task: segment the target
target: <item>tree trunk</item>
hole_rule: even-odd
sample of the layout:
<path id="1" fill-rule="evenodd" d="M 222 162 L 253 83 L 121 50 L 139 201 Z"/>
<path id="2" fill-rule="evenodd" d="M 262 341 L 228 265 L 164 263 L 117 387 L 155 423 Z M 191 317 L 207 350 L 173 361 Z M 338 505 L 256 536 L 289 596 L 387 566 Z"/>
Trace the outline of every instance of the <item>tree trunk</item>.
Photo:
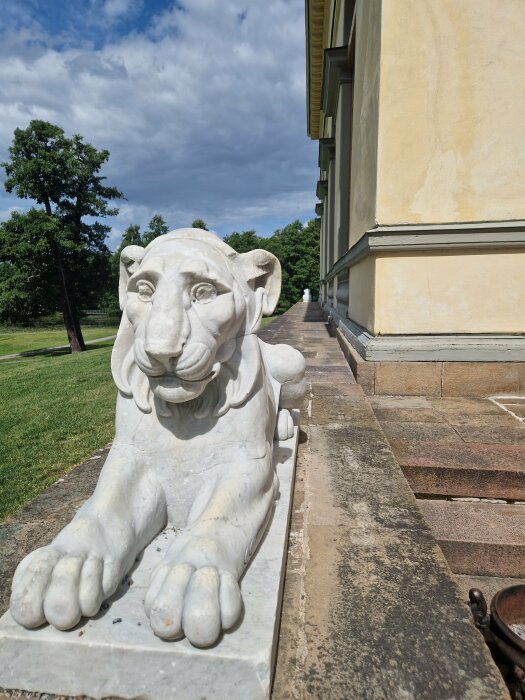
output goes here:
<path id="1" fill-rule="evenodd" d="M 51 242 L 51 246 L 57 267 L 60 281 L 59 302 L 61 307 L 64 323 L 67 333 L 71 351 L 72 353 L 86 350 L 81 328 L 77 309 L 73 299 L 69 294 L 66 274 L 61 253 L 55 242 Z M 50 201 L 46 198 L 44 202 L 45 208 L 48 216 L 53 216 Z"/>
<path id="2" fill-rule="evenodd" d="M 61 284 L 60 295 L 60 304 L 71 350 L 72 353 L 86 350 L 77 310 L 75 305 L 69 294 L 65 272 L 62 259 L 58 255 L 57 262 Z"/>

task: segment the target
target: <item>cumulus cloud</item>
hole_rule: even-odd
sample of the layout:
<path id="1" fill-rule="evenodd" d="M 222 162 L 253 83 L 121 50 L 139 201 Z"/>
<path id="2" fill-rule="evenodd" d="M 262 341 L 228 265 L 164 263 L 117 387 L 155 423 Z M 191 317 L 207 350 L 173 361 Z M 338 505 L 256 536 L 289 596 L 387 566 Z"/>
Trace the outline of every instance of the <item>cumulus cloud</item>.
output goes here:
<path id="1" fill-rule="evenodd" d="M 0 53 L 0 102 L 4 119 L 0 122 L 0 157 L 3 161 L 15 127 L 25 127 L 32 118 L 45 119 L 62 126 L 68 134 L 79 133 L 99 148 L 107 148 L 112 153 L 104 174 L 125 193 L 127 200 L 114 224 L 114 241 L 129 222 L 145 224 L 155 212 L 162 213 L 172 227 L 186 225 L 198 216 L 223 233 L 238 229 L 256 228 L 264 234 L 294 218 L 313 216 L 316 150 L 305 134 L 304 0 L 187 0 L 176 3 L 139 3 L 135 0 L 92 0 L 85 7 L 87 17 L 95 5 L 112 21 L 132 17 L 139 18 L 118 34 L 106 34 L 96 45 L 80 33 L 76 42 L 72 38 L 77 29 L 60 27 L 54 32 L 27 13 L 6 30 Z M 18 203 L 4 196 L 0 201 L 3 210 Z"/>

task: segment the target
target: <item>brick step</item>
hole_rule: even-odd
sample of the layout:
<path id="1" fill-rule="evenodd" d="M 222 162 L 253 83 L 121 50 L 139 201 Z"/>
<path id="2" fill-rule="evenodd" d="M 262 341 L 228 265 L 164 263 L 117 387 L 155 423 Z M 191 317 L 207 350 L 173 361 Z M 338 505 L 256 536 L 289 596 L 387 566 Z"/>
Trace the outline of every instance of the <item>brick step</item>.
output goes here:
<path id="1" fill-rule="evenodd" d="M 486 498 L 502 498 L 508 500 L 525 500 L 525 445 L 450 444 L 411 443 L 393 445 L 393 452 L 415 494 L 430 494 L 452 496 L 468 496 Z"/>
<path id="2" fill-rule="evenodd" d="M 431 500 L 418 499 L 418 504 L 439 545 L 450 567 L 454 573 L 480 576 L 525 577 L 525 506 Z"/>

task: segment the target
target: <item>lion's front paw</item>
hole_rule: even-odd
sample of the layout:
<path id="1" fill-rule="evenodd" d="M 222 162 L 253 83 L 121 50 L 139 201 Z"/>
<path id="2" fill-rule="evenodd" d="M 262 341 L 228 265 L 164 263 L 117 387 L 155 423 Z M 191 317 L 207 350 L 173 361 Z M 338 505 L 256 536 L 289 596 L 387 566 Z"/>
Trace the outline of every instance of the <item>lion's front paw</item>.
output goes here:
<path id="1" fill-rule="evenodd" d="M 163 564 L 154 571 L 145 600 L 145 608 L 153 630 L 156 635 L 164 639 L 171 640 L 185 635 L 192 644 L 199 647 L 207 647 L 216 642 L 222 630 L 231 628 L 239 619 L 242 611 L 242 601 L 239 584 L 235 576 L 229 572 L 209 566 L 198 568 L 186 563 L 172 565 Z"/>
<path id="2" fill-rule="evenodd" d="M 104 560 L 98 557 L 86 555 L 73 555 L 51 545 L 35 550 L 20 563 L 14 575 L 10 607 L 12 617 L 21 625 L 28 628 L 35 628 L 47 621 L 55 627 L 62 630 L 70 629 L 78 623 L 82 616 L 92 617 L 97 613 L 104 599 L 114 591 L 119 581 L 119 568 L 115 562 Z"/>
<path id="3" fill-rule="evenodd" d="M 279 409 L 275 432 L 275 438 L 278 440 L 287 440 L 293 436 L 294 432 L 294 425 L 292 416 L 289 410 L 285 409 Z"/>

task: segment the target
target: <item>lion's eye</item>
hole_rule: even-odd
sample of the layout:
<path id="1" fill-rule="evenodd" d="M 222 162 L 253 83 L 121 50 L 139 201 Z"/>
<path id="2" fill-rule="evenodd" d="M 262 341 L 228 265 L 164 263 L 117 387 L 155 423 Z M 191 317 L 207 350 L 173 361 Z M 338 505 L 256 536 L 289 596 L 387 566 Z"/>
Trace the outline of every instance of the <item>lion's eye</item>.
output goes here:
<path id="1" fill-rule="evenodd" d="M 193 302 L 207 303 L 211 301 L 216 298 L 217 294 L 217 289 L 213 284 L 209 283 L 200 283 L 193 286 L 191 292 Z"/>
<path id="2" fill-rule="evenodd" d="M 139 298 L 143 301 L 147 302 L 151 300 L 154 293 L 154 287 L 148 282 L 143 280 L 139 280 L 137 284 L 137 289 Z"/>

